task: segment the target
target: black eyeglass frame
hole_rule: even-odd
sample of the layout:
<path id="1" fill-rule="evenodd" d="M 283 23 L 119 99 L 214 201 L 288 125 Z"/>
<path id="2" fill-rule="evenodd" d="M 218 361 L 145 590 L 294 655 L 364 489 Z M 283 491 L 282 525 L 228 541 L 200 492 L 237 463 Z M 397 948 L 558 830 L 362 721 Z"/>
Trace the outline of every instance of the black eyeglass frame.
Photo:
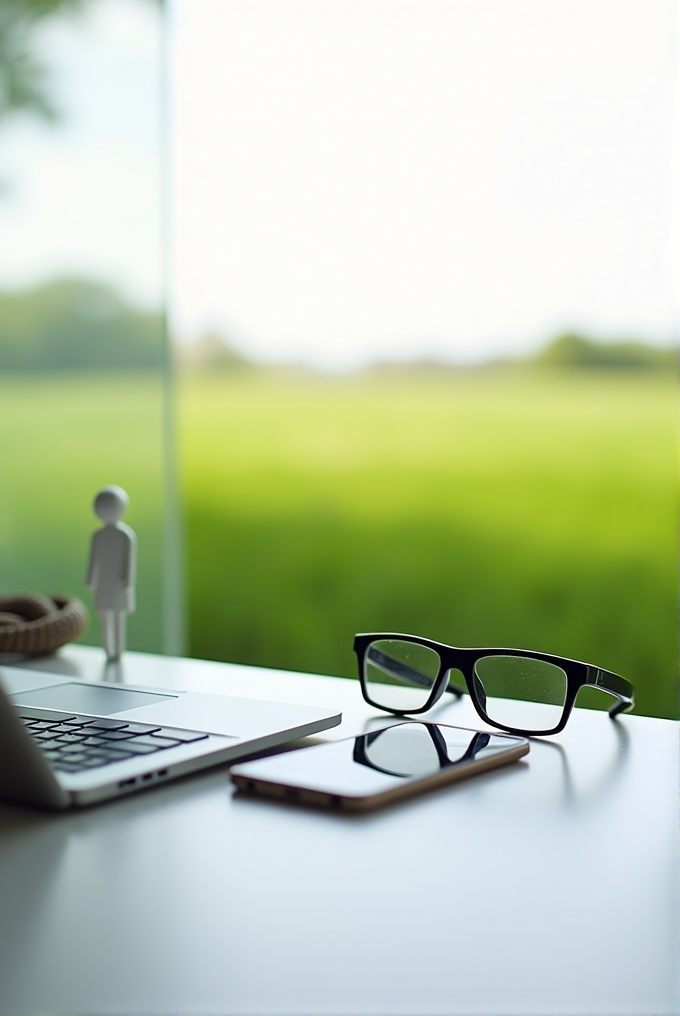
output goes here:
<path id="1" fill-rule="evenodd" d="M 362 633 L 355 636 L 353 648 L 357 656 L 360 681 L 363 697 L 370 705 L 398 716 L 418 715 L 431 709 L 446 691 L 460 697 L 467 690 L 478 715 L 490 725 L 510 733 L 526 736 L 542 736 L 559 733 L 565 726 L 573 709 L 578 692 L 583 686 L 592 686 L 616 698 L 617 702 L 607 711 L 612 719 L 621 713 L 630 711 L 634 706 L 634 689 L 632 684 L 619 675 L 596 666 L 560 656 L 530 650 L 499 648 L 459 648 L 421 637 L 395 633 Z M 532 659 L 559 666 L 567 677 L 567 690 L 560 720 L 554 727 L 541 730 L 533 730 L 506 725 L 489 717 L 476 685 L 479 680 L 475 673 L 475 665 L 478 660 L 495 656 L 505 656 Z M 366 682 L 364 664 L 367 650 L 374 641 L 397 640 L 429 648 L 439 654 L 440 666 L 425 704 L 415 709 L 399 709 L 385 706 L 372 700 Z M 458 670 L 464 677 L 466 690 L 449 680 L 450 670 Z"/>

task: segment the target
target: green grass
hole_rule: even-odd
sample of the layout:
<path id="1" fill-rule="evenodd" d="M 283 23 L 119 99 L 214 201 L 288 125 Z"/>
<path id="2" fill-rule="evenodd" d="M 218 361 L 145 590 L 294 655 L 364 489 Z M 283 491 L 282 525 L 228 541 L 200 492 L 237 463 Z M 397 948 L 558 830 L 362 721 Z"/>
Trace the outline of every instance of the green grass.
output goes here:
<path id="1" fill-rule="evenodd" d="M 677 716 L 675 378 L 657 373 L 453 373 L 323 379 L 245 371 L 182 376 L 179 386 L 179 447 L 186 527 L 190 648 L 195 656 L 353 676 L 352 638 L 356 631 L 406 631 L 461 645 L 521 646 L 562 653 L 616 670 L 636 683 L 639 713 Z M 162 646 L 163 555 L 162 378 L 149 374 L 110 376 L 54 374 L 3 379 L 0 385 L 3 493 L 0 497 L 0 584 L 4 592 L 33 588 L 82 596 L 89 537 L 97 523 L 90 508 L 93 495 L 103 484 L 120 483 L 132 495 L 128 520 L 139 535 L 138 609 L 129 624 L 129 647 L 157 651 Z M 99 641 L 95 621 L 86 639 Z"/>
<path id="2" fill-rule="evenodd" d="M 4 594 L 29 590 L 78 596 L 92 609 L 92 597 L 84 586 L 91 533 L 101 524 L 92 511 L 92 500 L 99 488 L 116 482 L 130 493 L 131 503 L 126 519 L 136 530 L 139 542 L 137 595 L 138 609 L 128 621 L 128 643 L 131 648 L 160 652 L 163 644 L 163 490 L 162 377 L 151 372 L 98 375 L 54 372 L 40 375 L 5 375 L 0 382 L 0 431 L 3 435 L 1 466 L 3 488 L 0 497 L 0 591 Z M 95 615 L 82 642 L 100 644 L 98 620 Z"/>
<path id="3" fill-rule="evenodd" d="M 566 654 L 618 671 L 637 684 L 639 712 L 677 716 L 675 418 L 673 377 L 661 375 L 513 373 L 311 380 L 243 373 L 185 377 L 180 391 L 181 457 L 187 523 L 191 649 L 198 656 L 353 676 L 352 637 L 359 630 L 409 631 L 461 645 L 523 646 Z"/>

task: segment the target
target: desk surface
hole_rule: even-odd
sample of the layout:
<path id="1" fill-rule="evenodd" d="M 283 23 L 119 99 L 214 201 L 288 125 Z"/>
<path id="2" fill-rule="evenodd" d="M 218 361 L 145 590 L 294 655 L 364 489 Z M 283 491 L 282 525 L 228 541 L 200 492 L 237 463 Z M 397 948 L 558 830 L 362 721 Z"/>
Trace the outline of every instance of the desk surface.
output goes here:
<path id="1" fill-rule="evenodd" d="M 224 768 L 80 813 L 54 816 L 0 804 L 0 1013 L 126 1014 L 281 1014 L 489 1016 L 675 1016 L 679 1011 L 678 744 L 677 723 L 637 716 L 611 722 L 605 713 L 577 710 L 561 736 L 533 743 L 528 760 L 370 816 L 345 816 L 235 796 Z M 356 682 L 198 661 L 174 660 L 129 653 L 122 666 L 123 681 L 340 706 L 344 723 L 326 734 L 329 740 L 381 726 L 385 717 L 364 705 Z M 72 647 L 37 667 L 90 678 L 103 676 L 101 651 Z M 432 718 L 464 726 L 482 726 L 466 700 L 433 710 Z"/>

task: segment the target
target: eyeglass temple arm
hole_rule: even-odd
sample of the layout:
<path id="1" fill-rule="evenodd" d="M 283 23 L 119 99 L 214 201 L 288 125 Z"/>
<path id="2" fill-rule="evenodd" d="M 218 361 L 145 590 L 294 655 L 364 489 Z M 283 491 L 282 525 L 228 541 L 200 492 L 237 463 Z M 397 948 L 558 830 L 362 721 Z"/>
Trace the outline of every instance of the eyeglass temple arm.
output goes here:
<path id="1" fill-rule="evenodd" d="M 613 718 L 621 713 L 630 711 L 634 706 L 634 689 L 631 683 L 614 673 L 595 667 L 589 667 L 589 671 L 586 684 L 595 686 L 613 696 L 618 700 L 609 710 L 609 715 Z"/>
<path id="2" fill-rule="evenodd" d="M 369 647 L 368 657 L 373 664 L 388 675 L 396 679 L 423 687 L 431 687 L 432 681 L 416 669 L 405 663 L 374 647 Z M 450 681 L 445 690 L 459 697 L 464 694 L 464 689 Z"/>

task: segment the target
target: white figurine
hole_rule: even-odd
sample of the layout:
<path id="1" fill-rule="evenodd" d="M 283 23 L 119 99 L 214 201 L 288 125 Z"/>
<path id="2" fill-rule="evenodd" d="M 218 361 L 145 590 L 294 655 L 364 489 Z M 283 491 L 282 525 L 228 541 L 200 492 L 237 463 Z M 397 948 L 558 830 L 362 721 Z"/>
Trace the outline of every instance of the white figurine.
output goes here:
<path id="1" fill-rule="evenodd" d="M 92 539 L 86 585 L 95 591 L 95 606 L 100 615 L 103 643 L 108 661 L 120 660 L 125 648 L 125 636 L 126 614 L 135 610 L 136 538 L 134 531 L 121 521 L 129 504 L 129 497 L 121 487 L 111 486 L 103 489 L 96 495 L 93 506 L 96 515 L 105 523 L 104 527 L 94 533 Z"/>

